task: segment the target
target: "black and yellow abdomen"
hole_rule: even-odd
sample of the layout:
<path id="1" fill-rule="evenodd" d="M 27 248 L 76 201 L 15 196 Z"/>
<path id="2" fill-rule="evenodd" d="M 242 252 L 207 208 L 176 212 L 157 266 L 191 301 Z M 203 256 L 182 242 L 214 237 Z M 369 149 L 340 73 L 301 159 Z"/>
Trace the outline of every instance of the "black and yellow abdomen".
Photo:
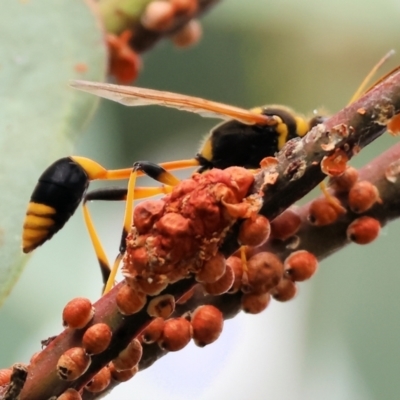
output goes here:
<path id="1" fill-rule="evenodd" d="M 66 157 L 58 160 L 48 167 L 40 177 L 29 202 L 23 226 L 23 242 L 22 247 L 24 252 L 27 253 L 39 246 L 52 237 L 55 233 L 61 229 L 75 211 L 82 199 L 85 193 L 89 183 L 89 178 L 84 168 L 70 157 Z"/>

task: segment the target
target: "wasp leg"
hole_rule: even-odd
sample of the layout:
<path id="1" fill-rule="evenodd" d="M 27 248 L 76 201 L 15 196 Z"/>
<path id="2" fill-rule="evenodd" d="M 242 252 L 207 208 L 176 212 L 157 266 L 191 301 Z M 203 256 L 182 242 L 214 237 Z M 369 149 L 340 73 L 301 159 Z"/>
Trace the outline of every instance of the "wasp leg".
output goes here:
<path id="1" fill-rule="evenodd" d="M 351 104 L 357 100 L 365 93 L 365 89 L 368 84 L 371 80 L 374 75 L 379 69 L 390 57 L 394 55 L 394 50 L 391 50 L 383 56 L 373 67 L 364 79 L 351 98 L 348 104 L 348 105 Z M 371 87 L 373 87 L 377 84 L 375 84 Z M 369 91 L 370 89 L 366 90 Z"/>
<path id="2" fill-rule="evenodd" d="M 128 189 L 126 188 L 105 188 L 101 189 L 95 190 L 89 192 L 85 195 L 82 203 L 84 219 L 95 253 L 99 263 L 102 275 L 103 283 L 106 284 L 109 278 L 111 270 L 110 265 L 92 220 L 87 203 L 89 201 L 126 201 Z M 170 192 L 170 188 L 162 186 L 160 187 L 138 187 L 134 189 L 134 195 L 136 199 L 140 199 L 154 196 L 160 194 L 166 194 Z"/>
<path id="3" fill-rule="evenodd" d="M 125 209 L 123 227 L 118 255 L 115 260 L 107 281 L 104 291 L 104 295 L 111 289 L 114 283 L 116 274 L 118 270 L 119 264 L 126 250 L 126 239 L 130 230 L 132 225 L 133 205 L 136 193 L 136 180 L 139 171 L 168 186 L 163 188 L 165 190 L 169 190 L 166 188 L 175 186 L 181 181 L 161 166 L 147 161 L 141 161 L 134 164 L 129 180 L 126 195 L 126 205 Z"/>

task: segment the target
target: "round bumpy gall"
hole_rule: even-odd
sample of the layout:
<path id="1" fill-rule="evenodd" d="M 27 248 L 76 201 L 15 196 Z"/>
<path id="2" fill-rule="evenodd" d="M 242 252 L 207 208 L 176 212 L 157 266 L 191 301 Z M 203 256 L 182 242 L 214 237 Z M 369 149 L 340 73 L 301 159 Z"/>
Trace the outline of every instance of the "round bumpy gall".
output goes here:
<path id="1" fill-rule="evenodd" d="M 136 366 L 139 362 L 142 356 L 143 349 L 141 344 L 138 339 L 133 339 L 124 350 L 121 351 L 116 359 L 113 360 L 113 365 L 115 370 L 119 372 L 126 370 L 130 370 Z"/>
<path id="2" fill-rule="evenodd" d="M 285 275 L 294 281 L 303 281 L 308 279 L 315 273 L 318 266 L 318 261 L 316 257 L 311 253 L 307 251 L 303 250 L 299 250 L 290 254 L 285 260 L 284 265 Z"/>
<path id="3" fill-rule="evenodd" d="M 122 313 L 120 314 L 129 315 L 134 314 L 142 309 L 146 303 L 146 295 L 143 293 L 138 291 L 126 284 L 123 284 L 119 290 L 116 297 L 116 302 L 118 309 Z"/>
<path id="4" fill-rule="evenodd" d="M 355 243 L 363 245 L 368 244 L 377 238 L 379 234 L 381 226 L 379 221 L 371 217 L 364 216 L 355 220 L 348 226 L 347 231 L 347 237 Z"/>
<path id="5" fill-rule="evenodd" d="M 223 328 L 223 316 L 220 310 L 215 307 L 211 305 L 205 305 L 199 307 L 193 312 L 191 320 L 191 324 L 193 329 L 193 339 L 196 345 L 203 347 L 217 340 L 221 333 Z"/>
<path id="6" fill-rule="evenodd" d="M 181 317 L 177 318 L 166 320 L 164 327 L 163 334 L 161 338 L 158 342 L 159 346 L 164 349 L 170 351 L 178 351 L 185 347 L 188 344 L 192 337 L 192 327 L 189 321 Z"/>
<path id="7" fill-rule="evenodd" d="M 283 264 L 279 258 L 272 253 L 266 252 L 260 252 L 250 258 L 247 265 L 248 271 L 248 282 L 249 288 L 245 291 L 259 294 L 267 292 L 278 284 L 283 276 Z"/>
<path id="8" fill-rule="evenodd" d="M 98 393 L 103 391 L 109 386 L 111 379 L 111 374 L 110 370 L 108 366 L 106 366 L 99 371 L 85 387 L 86 390 L 92 393 Z"/>
<path id="9" fill-rule="evenodd" d="M 89 299 L 85 298 L 76 298 L 69 301 L 64 308 L 62 317 L 64 326 L 75 329 L 81 329 L 85 327 L 90 321 L 93 317 L 94 313 L 94 309 Z"/>
<path id="10" fill-rule="evenodd" d="M 106 350 L 109 345 L 111 341 L 112 336 L 112 332 L 110 328 L 107 324 L 103 323 L 97 323 L 88 328 L 85 332 L 82 338 L 82 345 L 85 349 L 88 354 L 98 354 Z"/>
<path id="11" fill-rule="evenodd" d="M 242 308 L 244 312 L 252 314 L 257 314 L 261 312 L 266 309 L 270 301 L 271 296 L 269 293 L 255 294 L 251 293 L 247 293 L 242 296 Z"/>
<path id="12" fill-rule="evenodd" d="M 241 245 L 252 246 L 254 247 L 262 245 L 268 238 L 270 234 L 270 224 L 267 218 L 261 215 L 257 215 L 252 218 L 247 218 L 242 224 L 239 231 L 238 240 Z"/>
<path id="13" fill-rule="evenodd" d="M 76 347 L 68 350 L 62 354 L 58 361 L 57 366 L 57 371 L 60 378 L 67 381 L 71 381 L 75 380 L 85 373 L 89 366 L 91 362 L 91 358 L 82 347 Z"/>

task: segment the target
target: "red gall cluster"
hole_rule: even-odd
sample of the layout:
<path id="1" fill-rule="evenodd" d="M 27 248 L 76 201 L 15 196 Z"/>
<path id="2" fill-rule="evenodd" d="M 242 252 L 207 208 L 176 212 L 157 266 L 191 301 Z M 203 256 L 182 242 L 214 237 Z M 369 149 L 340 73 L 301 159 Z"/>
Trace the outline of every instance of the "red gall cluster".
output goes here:
<path id="1" fill-rule="evenodd" d="M 269 304 L 272 296 L 275 300 L 282 301 L 287 301 L 293 298 L 297 292 L 296 283 L 310 278 L 316 271 L 318 266 L 318 262 L 315 256 L 310 252 L 303 250 L 296 251 L 290 255 L 282 262 L 279 257 L 272 253 L 263 251 L 255 250 L 259 252 L 251 256 L 243 268 L 243 262 L 238 257 L 233 256 L 228 259 L 238 272 L 235 278 L 235 283 L 228 293 L 233 293 L 239 290 L 243 292 L 242 299 L 242 308 L 246 313 L 256 314 L 266 309 Z"/>
<path id="2" fill-rule="evenodd" d="M 81 341 L 81 347 L 70 348 L 61 355 L 57 363 L 57 369 L 58 375 L 61 379 L 69 381 L 74 381 L 83 375 L 89 367 L 91 362 L 91 356 L 101 353 L 109 347 L 112 337 L 112 332 L 110 327 L 104 323 L 99 323 L 93 324 L 87 327 L 94 314 L 94 310 L 89 300 L 82 298 L 77 298 L 70 301 L 65 307 L 63 311 L 63 317 L 64 325 L 71 329 L 85 329 Z M 88 392 L 97 393 L 104 391 L 109 385 L 112 379 L 120 382 L 125 381 L 133 377 L 138 370 L 138 364 L 142 355 L 142 345 L 137 339 L 133 339 L 124 350 L 121 351 L 118 356 L 96 374 L 84 387 Z M 58 398 L 65 399 L 81 399 L 80 394 L 73 390 L 67 390 Z M 32 364 L 40 356 L 40 352 L 39 355 L 31 360 Z"/>
<path id="3" fill-rule="evenodd" d="M 196 308 L 193 313 L 189 313 L 183 317 L 172 318 L 165 320 L 160 317 L 155 318 L 142 332 L 140 338 L 143 345 L 157 343 L 161 349 L 169 351 L 178 351 L 182 349 L 193 339 L 196 345 L 203 347 L 216 341 L 222 332 L 223 324 L 223 316 L 220 310 L 211 305 L 204 305 Z"/>
<path id="4" fill-rule="evenodd" d="M 360 214 L 368 213 L 375 205 L 382 203 L 377 187 L 369 181 L 359 180 L 358 171 L 352 167 L 347 166 L 341 174 L 334 174 L 330 179 L 329 186 L 332 192 L 325 195 L 325 197 L 314 200 L 310 205 L 308 215 L 308 219 L 310 223 L 316 226 L 326 226 L 335 223 L 342 216 L 347 213 Z M 367 244 L 373 241 L 378 235 L 380 231 L 380 222 L 373 217 L 364 215 L 357 218 L 349 225 L 346 232 L 348 239 L 358 244 Z M 272 225 L 272 232 L 274 232 L 273 223 Z"/>
<path id="5" fill-rule="evenodd" d="M 214 169 L 204 174 L 194 174 L 192 178 L 184 181 L 174 188 L 171 194 L 160 200 L 149 200 L 141 203 L 134 209 L 134 225 L 127 239 L 127 247 L 122 271 L 126 282 L 117 295 L 117 306 L 122 314 L 133 314 L 145 306 L 147 295 L 156 296 L 169 284 L 193 275 L 204 285 L 214 284 L 219 285 L 225 281 L 229 283 L 227 291 L 231 285 L 232 273 L 224 257 L 218 250 L 231 226 L 239 219 L 247 219 L 254 222 L 258 229 L 246 224 L 244 229 L 250 229 L 247 235 L 253 242 L 257 241 L 261 243 L 266 240 L 265 232 L 269 232 L 269 224 L 264 217 L 255 217 L 262 201 L 258 195 L 245 197 L 254 181 L 253 173 L 237 166 L 223 170 Z M 174 310 L 174 299 L 163 297 L 153 299 L 150 310 L 151 316 L 164 316 Z M 261 230 L 263 234 L 256 233 L 257 229 Z"/>

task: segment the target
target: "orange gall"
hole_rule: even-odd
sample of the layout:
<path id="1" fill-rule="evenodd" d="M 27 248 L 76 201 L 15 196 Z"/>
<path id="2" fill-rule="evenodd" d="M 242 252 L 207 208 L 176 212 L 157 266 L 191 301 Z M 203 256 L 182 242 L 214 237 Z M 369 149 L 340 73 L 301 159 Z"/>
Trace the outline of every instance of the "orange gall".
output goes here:
<path id="1" fill-rule="evenodd" d="M 308 279 L 316 272 L 318 265 L 318 261 L 316 257 L 311 253 L 305 250 L 300 250 L 292 253 L 285 259 L 284 264 L 285 276 L 289 278 L 294 281 L 303 281 Z"/>
<path id="2" fill-rule="evenodd" d="M 101 370 L 85 385 L 85 389 L 89 392 L 94 393 L 99 393 L 105 390 L 109 385 L 111 381 L 111 374 L 110 370 L 108 366 L 101 368 Z"/>
<path id="3" fill-rule="evenodd" d="M 150 344 L 156 342 L 162 335 L 165 323 L 163 318 L 159 317 L 157 317 L 142 331 L 141 335 L 141 339 L 142 343 L 146 344 Z"/>
<path id="4" fill-rule="evenodd" d="M 297 288 L 296 283 L 292 281 L 293 280 L 287 278 L 283 278 L 276 287 L 275 287 L 271 290 L 271 294 L 275 300 L 282 302 L 285 302 L 290 300 L 295 297 L 295 296 L 297 292 Z"/>
<path id="5" fill-rule="evenodd" d="M 348 204 L 351 210 L 356 213 L 361 213 L 365 212 L 371 208 L 376 202 L 381 202 L 378 190 L 375 185 L 367 181 L 359 181 L 353 186 L 349 192 L 348 197 Z"/>
<path id="6" fill-rule="evenodd" d="M 136 290 L 125 283 L 121 287 L 118 292 L 116 296 L 116 302 L 119 312 L 124 315 L 130 315 L 135 313 L 139 311 L 143 308 L 146 303 L 146 298 L 147 298 L 145 294 Z"/>
<path id="7" fill-rule="evenodd" d="M 138 365 L 137 365 L 131 369 L 128 370 L 118 371 L 115 368 L 113 363 L 112 361 L 109 365 L 110 372 L 113 379 L 118 382 L 125 382 L 132 378 L 138 371 L 139 369 Z"/>
<path id="8" fill-rule="evenodd" d="M 224 322 L 222 312 L 215 307 L 211 305 L 205 305 L 197 308 L 193 313 L 191 319 L 191 323 L 193 330 L 193 339 L 196 345 L 200 347 L 203 347 L 216 341 L 220 335 L 222 331 Z"/>
<path id="9" fill-rule="evenodd" d="M 91 362 L 91 358 L 82 347 L 76 347 L 66 350 L 60 357 L 57 363 L 57 371 L 60 378 L 67 381 L 72 381 L 77 379 L 85 373 L 89 366 Z"/>
<path id="10" fill-rule="evenodd" d="M 270 234 L 271 229 L 270 224 L 267 218 L 262 215 L 257 214 L 253 217 L 246 219 L 241 225 L 238 237 L 238 240 L 241 245 L 251 246 L 254 247 L 262 245 L 268 238 Z"/>
<path id="11" fill-rule="evenodd" d="M 11 373 L 12 375 L 12 369 L 10 368 L 6 368 L 4 369 L 0 369 L 0 386 L 7 385 L 10 383 Z"/>
<path id="12" fill-rule="evenodd" d="M 313 225 L 318 226 L 325 226 L 334 223 L 343 212 L 341 208 L 339 200 L 333 197 L 329 199 L 323 197 L 315 200 L 310 204 L 308 218 L 309 222 Z M 336 204 L 332 203 L 335 202 Z"/>
<path id="13" fill-rule="evenodd" d="M 375 240 L 379 234 L 381 226 L 379 221 L 374 218 L 367 216 L 362 216 L 351 223 L 348 227 L 346 232 L 348 239 L 355 243 L 363 245 L 368 244 Z"/>
<path id="14" fill-rule="evenodd" d="M 243 294 L 241 303 L 243 311 L 247 313 L 254 314 L 258 314 L 266 309 L 270 301 L 271 296 L 270 293 L 255 294 L 253 293 L 247 293 Z"/>
<path id="15" fill-rule="evenodd" d="M 159 346 L 163 349 L 170 351 L 178 351 L 185 347 L 188 344 L 192 337 L 192 328 L 191 324 L 187 319 L 180 317 L 176 318 L 170 319 L 164 322 L 165 323 L 162 337 L 158 340 Z"/>
<path id="16" fill-rule="evenodd" d="M 196 273 L 196 280 L 199 282 L 210 283 L 215 282 L 222 277 L 225 271 L 226 266 L 226 262 L 225 258 L 222 253 L 218 252 L 216 254 L 206 261 L 204 263 L 199 272 Z"/>
<path id="17" fill-rule="evenodd" d="M 228 292 L 232 286 L 235 279 L 234 273 L 232 268 L 227 262 L 226 266 L 225 271 L 221 278 L 214 282 L 210 283 L 204 283 L 203 286 L 204 290 L 209 294 L 214 295 L 219 295 Z"/>
<path id="18" fill-rule="evenodd" d="M 358 171 L 354 167 L 348 166 L 345 170 L 341 175 L 330 178 L 329 183 L 329 187 L 333 189 L 337 193 L 345 193 L 349 192 L 352 187 L 354 186 L 358 179 L 359 175 Z"/>
<path id="19" fill-rule="evenodd" d="M 143 349 L 141 344 L 138 339 L 133 339 L 124 350 L 122 350 L 116 358 L 112 361 L 115 370 L 119 372 L 126 370 L 130 370 L 136 366 L 139 362 L 142 356 Z"/>
<path id="20" fill-rule="evenodd" d="M 248 277 L 248 288 L 246 288 L 246 292 L 256 293 L 259 294 L 267 292 L 279 283 L 283 276 L 283 264 L 279 258 L 272 253 L 266 252 L 261 252 L 256 254 L 248 260 L 247 267 L 248 269 L 247 273 Z"/>
<path id="21" fill-rule="evenodd" d="M 78 297 L 73 299 L 69 302 L 68 302 L 64 308 L 62 316 L 63 320 L 63 325 L 70 328 L 75 329 L 81 329 L 85 327 L 89 323 L 93 317 L 94 313 L 94 309 L 89 299 L 85 298 Z"/>
<path id="22" fill-rule="evenodd" d="M 82 345 L 88 354 L 98 354 L 102 352 L 107 349 L 111 341 L 112 336 L 112 332 L 110 328 L 107 324 L 103 323 L 97 323 L 88 328 L 85 332 L 82 338 Z"/>
<path id="23" fill-rule="evenodd" d="M 295 211 L 288 209 L 281 214 L 272 221 L 271 222 L 271 237 L 284 241 L 295 235 L 299 229 L 301 224 L 301 219 L 299 215 Z"/>

